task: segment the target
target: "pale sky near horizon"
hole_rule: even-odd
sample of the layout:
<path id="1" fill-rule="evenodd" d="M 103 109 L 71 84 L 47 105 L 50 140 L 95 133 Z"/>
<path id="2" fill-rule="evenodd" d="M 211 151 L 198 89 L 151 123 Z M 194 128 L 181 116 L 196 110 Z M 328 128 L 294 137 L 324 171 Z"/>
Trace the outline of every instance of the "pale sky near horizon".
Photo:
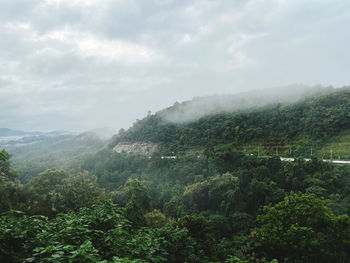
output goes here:
<path id="1" fill-rule="evenodd" d="M 127 128 L 138 118 L 146 117 L 148 109 L 154 112 L 171 105 L 176 101 L 181 101 L 204 95 L 234 93 L 297 83 L 341 86 L 349 85 L 350 67 L 350 1 L 346 0 L 197 0 L 0 0 L 0 127 L 27 130 L 86 130 L 100 127 Z"/>

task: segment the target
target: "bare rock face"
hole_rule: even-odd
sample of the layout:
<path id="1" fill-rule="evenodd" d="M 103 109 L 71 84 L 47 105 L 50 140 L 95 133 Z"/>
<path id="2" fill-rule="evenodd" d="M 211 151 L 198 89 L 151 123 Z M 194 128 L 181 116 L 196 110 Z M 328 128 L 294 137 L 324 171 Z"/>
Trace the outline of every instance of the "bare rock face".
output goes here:
<path id="1" fill-rule="evenodd" d="M 124 142 L 123 143 L 119 143 L 112 149 L 115 151 L 119 153 L 123 152 L 123 151 L 127 153 L 133 153 L 143 155 L 150 156 L 159 149 L 159 144 L 154 143 L 150 142 L 136 142 L 132 143 Z"/>

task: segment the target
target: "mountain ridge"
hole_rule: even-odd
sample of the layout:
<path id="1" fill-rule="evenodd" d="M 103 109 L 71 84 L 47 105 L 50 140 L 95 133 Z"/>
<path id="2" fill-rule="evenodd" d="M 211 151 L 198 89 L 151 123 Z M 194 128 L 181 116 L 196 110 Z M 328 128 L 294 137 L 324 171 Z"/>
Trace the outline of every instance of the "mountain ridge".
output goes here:
<path id="1" fill-rule="evenodd" d="M 264 145 L 267 153 L 278 150 L 272 148 L 281 147 L 280 151 L 284 153 L 292 147 L 296 155 L 306 155 L 307 148 L 314 147 L 314 153 L 321 150 L 322 146 L 332 143 L 332 140 L 342 136 L 345 138 L 350 129 L 350 86 L 339 89 L 328 89 L 318 94 L 301 99 L 293 103 L 278 103 L 266 105 L 262 107 L 255 107 L 229 112 L 222 111 L 209 114 L 192 121 L 182 122 L 172 122 L 163 117 L 166 112 L 174 110 L 177 106 L 165 109 L 136 122 L 126 131 L 122 130 L 115 136 L 110 145 L 111 149 L 120 142 L 150 142 L 162 144 L 167 152 L 188 150 L 194 147 L 204 148 L 213 145 L 229 144 L 238 150 L 255 145 Z"/>
<path id="2" fill-rule="evenodd" d="M 21 136 L 26 136 L 45 135 L 57 135 L 68 134 L 72 134 L 72 132 L 70 131 L 60 130 L 56 130 L 48 132 L 32 131 L 14 130 L 15 129 L 5 128 L 0 128 L 0 137 L 4 137 Z"/>

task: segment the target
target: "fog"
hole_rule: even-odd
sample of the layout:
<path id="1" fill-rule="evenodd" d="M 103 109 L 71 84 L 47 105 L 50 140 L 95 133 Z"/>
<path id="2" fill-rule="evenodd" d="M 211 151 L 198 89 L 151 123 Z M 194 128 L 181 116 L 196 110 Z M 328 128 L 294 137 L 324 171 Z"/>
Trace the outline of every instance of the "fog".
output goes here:
<path id="1" fill-rule="evenodd" d="M 350 32 L 346 27 L 350 22 L 350 2 L 341 0 L 302 1 L 264 0 L 220 1 L 203 0 L 199 1 L 160 0 L 84 0 L 18 0 L 14 1 L 0 1 L 0 126 L 17 130 L 40 131 L 67 130 L 79 132 L 108 126 L 115 130 L 129 127 L 135 120 L 145 117 L 148 111 L 157 112 L 177 102 L 187 101 L 193 98 L 219 94 L 215 100 L 214 106 L 203 106 L 205 99 L 194 100 L 190 108 L 183 108 L 189 115 L 168 116 L 171 121 L 195 118 L 208 111 L 222 110 L 239 105 L 260 105 L 263 96 L 264 103 L 283 96 L 294 98 L 294 90 L 276 88 L 296 83 L 312 86 L 318 85 L 339 87 L 349 85 L 350 52 L 346 52 L 350 42 Z M 234 97 L 226 95 L 250 92 L 259 90 L 247 103 L 245 95 Z M 272 95 L 261 91 L 261 89 L 275 88 Z M 196 111 L 194 105 L 201 110 Z"/>
<path id="2" fill-rule="evenodd" d="M 267 89 L 257 90 L 235 94 L 217 95 L 193 98 L 195 99 L 180 103 L 176 103 L 171 107 L 159 112 L 159 113 L 166 121 L 174 123 L 182 123 L 195 121 L 204 116 L 217 113 L 228 112 L 243 111 L 269 105 L 278 104 L 288 105 L 288 104 L 306 99 L 315 95 L 320 95 L 325 94 L 335 89 L 332 87 L 312 86 L 308 86 L 300 84 L 289 85 L 289 86 Z"/>

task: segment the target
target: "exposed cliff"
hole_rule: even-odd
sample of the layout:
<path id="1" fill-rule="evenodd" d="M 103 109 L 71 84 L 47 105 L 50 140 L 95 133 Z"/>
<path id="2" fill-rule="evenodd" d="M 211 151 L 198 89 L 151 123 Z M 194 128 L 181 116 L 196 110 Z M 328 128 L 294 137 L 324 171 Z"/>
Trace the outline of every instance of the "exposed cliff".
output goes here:
<path id="1" fill-rule="evenodd" d="M 154 143 L 150 142 L 136 142 L 132 143 L 126 142 L 121 142 L 123 143 L 119 143 L 112 149 L 115 151 L 119 153 L 123 152 L 132 153 L 149 156 L 151 155 L 159 149 L 159 144 Z"/>

